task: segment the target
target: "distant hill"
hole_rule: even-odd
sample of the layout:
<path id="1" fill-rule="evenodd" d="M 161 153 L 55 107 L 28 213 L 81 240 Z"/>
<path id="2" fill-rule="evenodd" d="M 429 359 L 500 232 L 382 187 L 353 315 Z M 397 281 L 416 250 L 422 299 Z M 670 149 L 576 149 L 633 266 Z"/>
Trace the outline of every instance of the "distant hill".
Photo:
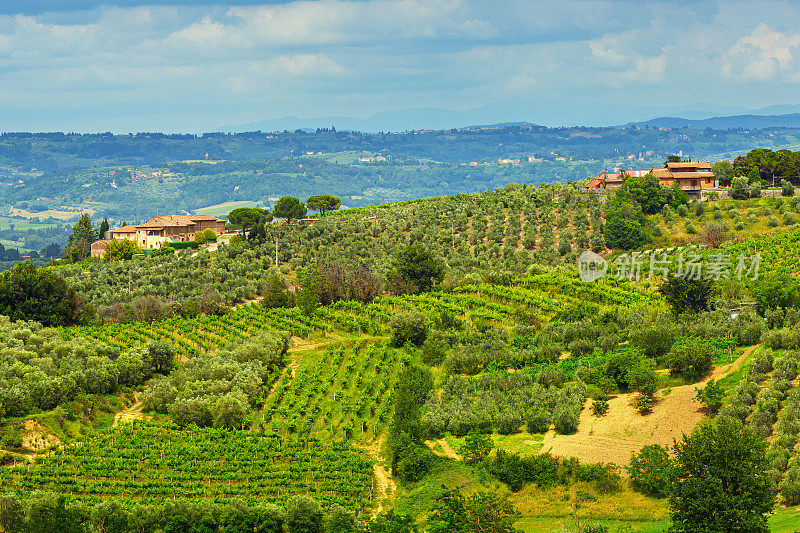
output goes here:
<path id="1" fill-rule="evenodd" d="M 760 115 L 752 114 L 714 117 L 705 119 L 688 119 L 676 117 L 660 117 L 645 121 L 629 123 L 625 126 L 650 127 L 683 128 L 704 129 L 709 128 L 717 130 L 738 129 L 800 128 L 800 113 L 790 113 L 775 115 Z"/>

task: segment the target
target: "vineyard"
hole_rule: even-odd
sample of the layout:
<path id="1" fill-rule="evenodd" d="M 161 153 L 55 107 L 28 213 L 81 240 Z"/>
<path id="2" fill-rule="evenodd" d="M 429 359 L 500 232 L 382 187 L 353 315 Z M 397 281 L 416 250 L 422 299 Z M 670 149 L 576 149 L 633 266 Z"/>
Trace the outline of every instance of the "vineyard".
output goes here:
<path id="1" fill-rule="evenodd" d="M 195 428 L 182 431 L 171 425 L 137 422 L 101 432 L 52 450 L 32 464 L 25 462 L 0 470 L 0 483 L 5 491 L 14 490 L 26 495 L 36 491 L 47 490 L 84 499 L 90 503 L 104 497 L 115 496 L 147 503 L 155 503 L 174 497 L 209 498 L 219 502 L 233 497 L 252 504 L 266 502 L 281 503 L 292 494 L 309 494 L 329 504 L 337 503 L 353 510 L 361 510 L 369 502 L 372 479 L 372 464 L 360 453 L 341 443 L 324 444 L 314 439 L 286 439 L 279 436 L 256 433 Z"/>
<path id="2" fill-rule="evenodd" d="M 399 350 L 390 347 L 386 341 L 377 342 L 363 339 L 348 345 L 341 343 L 331 344 L 323 351 L 306 353 L 293 378 L 285 373 L 252 426 L 282 435 L 296 434 L 299 438 L 316 438 L 326 442 L 341 439 L 371 440 L 381 435 L 391 419 L 391 396 L 401 365 Z"/>
<path id="3" fill-rule="evenodd" d="M 583 283 L 573 274 L 561 272 L 514 278 L 507 287 L 485 283 L 458 286 L 448 292 L 441 291 L 419 295 L 383 297 L 370 304 L 351 301 L 342 301 L 319 309 L 315 315 L 306 316 L 297 308 L 266 309 L 256 304 L 241 306 L 223 316 L 204 315 L 196 318 L 172 318 L 150 324 L 140 322 L 88 327 L 70 327 L 60 330 L 65 340 L 82 337 L 122 349 L 142 345 L 152 340 L 170 342 L 180 357 L 185 358 L 212 351 L 236 339 L 246 338 L 263 329 L 283 330 L 297 337 L 323 336 L 327 333 L 343 332 L 356 334 L 389 335 L 388 321 L 393 315 L 414 309 L 432 317 L 445 311 L 470 321 L 486 321 L 510 326 L 521 317 L 530 317 L 533 313 L 540 321 L 546 321 L 557 313 L 587 302 L 599 305 L 626 305 L 656 301 L 657 297 L 654 292 L 632 284 L 609 279 L 593 283 Z"/>

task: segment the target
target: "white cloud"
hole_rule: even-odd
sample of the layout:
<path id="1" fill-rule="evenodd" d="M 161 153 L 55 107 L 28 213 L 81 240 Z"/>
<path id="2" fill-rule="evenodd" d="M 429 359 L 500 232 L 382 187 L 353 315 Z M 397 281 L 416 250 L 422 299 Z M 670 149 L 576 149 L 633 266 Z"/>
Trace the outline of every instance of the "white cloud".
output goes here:
<path id="1" fill-rule="evenodd" d="M 800 81 L 800 33 L 779 32 L 774 30 L 766 24 L 762 23 L 753 29 L 749 35 L 741 38 L 728 50 L 727 57 L 728 61 L 723 65 L 723 74 L 732 77 L 740 77 L 746 80 L 767 81 L 782 77 L 794 80 Z"/>

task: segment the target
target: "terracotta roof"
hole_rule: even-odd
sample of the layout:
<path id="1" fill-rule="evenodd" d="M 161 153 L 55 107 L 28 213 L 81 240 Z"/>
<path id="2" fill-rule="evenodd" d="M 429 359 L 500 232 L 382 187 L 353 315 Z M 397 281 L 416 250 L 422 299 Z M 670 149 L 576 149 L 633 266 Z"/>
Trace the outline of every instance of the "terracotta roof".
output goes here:
<path id="1" fill-rule="evenodd" d="M 136 227 L 134 226 L 127 225 L 120 228 L 112 231 L 111 233 L 135 233 L 136 231 Z"/>
<path id="2" fill-rule="evenodd" d="M 601 179 L 597 178 L 588 183 L 587 187 L 590 188 L 599 188 L 602 182 Z"/>
<path id="3" fill-rule="evenodd" d="M 687 168 L 706 168 L 710 170 L 711 166 L 709 162 L 668 162 L 666 167 L 670 169 Z"/>
<path id="4" fill-rule="evenodd" d="M 208 215 L 169 215 L 154 217 L 138 227 L 142 228 L 146 228 L 170 226 L 189 226 L 196 225 L 196 221 L 217 220 L 213 217 L 209 217 Z"/>

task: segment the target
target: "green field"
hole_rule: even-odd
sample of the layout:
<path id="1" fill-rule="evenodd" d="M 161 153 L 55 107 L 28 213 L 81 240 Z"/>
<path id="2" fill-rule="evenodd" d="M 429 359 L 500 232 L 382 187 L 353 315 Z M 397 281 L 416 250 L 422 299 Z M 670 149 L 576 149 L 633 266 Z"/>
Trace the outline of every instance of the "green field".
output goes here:
<path id="1" fill-rule="evenodd" d="M 231 211 L 238 208 L 247 207 L 255 207 L 257 202 L 251 201 L 243 200 L 241 201 L 232 201 L 197 209 L 195 213 L 200 214 L 209 215 L 219 217 L 226 216 Z"/>

